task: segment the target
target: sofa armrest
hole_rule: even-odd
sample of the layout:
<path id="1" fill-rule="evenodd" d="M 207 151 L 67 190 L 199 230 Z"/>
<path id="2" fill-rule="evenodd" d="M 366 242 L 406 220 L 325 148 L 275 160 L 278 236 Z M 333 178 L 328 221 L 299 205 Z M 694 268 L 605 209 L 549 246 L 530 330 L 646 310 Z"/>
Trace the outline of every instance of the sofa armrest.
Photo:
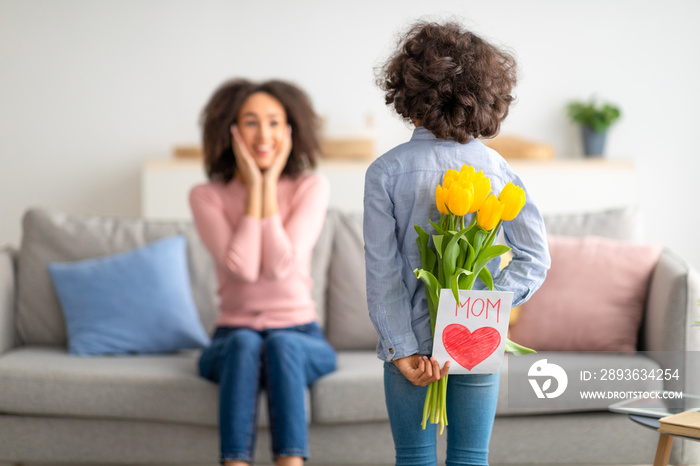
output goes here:
<path id="1" fill-rule="evenodd" d="M 17 341 L 15 320 L 16 310 L 16 251 L 8 247 L 0 249 L 0 354 L 15 346 Z"/>
<path id="2" fill-rule="evenodd" d="M 694 320 L 700 320 L 700 308 L 696 302 L 700 296 L 700 278 L 697 271 L 679 256 L 665 248 L 651 276 L 642 331 L 643 350 L 650 351 L 700 351 L 700 328 L 692 327 Z"/>
<path id="3" fill-rule="evenodd" d="M 694 321 L 700 321 L 700 307 L 697 302 L 700 297 L 700 276 L 694 268 L 679 256 L 665 248 L 651 278 L 642 330 L 642 345 L 640 349 L 646 351 L 664 367 L 678 367 L 682 371 L 680 379 L 666 382 L 666 388 L 670 390 L 681 390 L 687 393 L 700 394 L 700 371 L 696 370 L 700 363 L 700 327 L 693 326 Z"/>

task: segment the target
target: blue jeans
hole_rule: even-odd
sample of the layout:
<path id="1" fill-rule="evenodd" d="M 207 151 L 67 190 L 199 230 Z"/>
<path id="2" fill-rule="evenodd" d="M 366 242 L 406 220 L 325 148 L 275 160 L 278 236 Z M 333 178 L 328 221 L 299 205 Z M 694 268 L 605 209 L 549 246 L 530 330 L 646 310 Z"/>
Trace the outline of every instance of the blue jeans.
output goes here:
<path id="1" fill-rule="evenodd" d="M 497 404 L 500 374 L 469 374 L 467 375 L 450 375 L 448 381 L 446 406 L 448 422 L 446 429 L 447 435 L 447 448 L 446 465 L 488 465 L 488 450 Z M 386 402 L 396 451 L 396 466 L 410 465 L 431 466 L 437 464 L 436 443 L 436 431 L 437 425 L 428 423 L 424 431 L 421 427 L 422 414 L 427 387 L 416 386 L 406 379 L 392 362 L 386 362 L 384 368 L 384 381 Z"/>
<path id="2" fill-rule="evenodd" d="M 219 384 L 220 402 L 219 413 L 221 461 L 230 460 L 253 461 L 257 420 L 257 397 L 263 386 L 267 392 L 273 454 L 275 458 L 282 456 L 295 456 L 308 457 L 307 426 L 305 404 L 305 390 L 312 382 L 335 369 L 336 359 L 335 351 L 326 341 L 320 328 L 315 322 L 294 327 L 259 331 L 243 328 L 220 327 L 215 332 L 210 346 L 205 349 L 199 360 L 200 375 Z"/>

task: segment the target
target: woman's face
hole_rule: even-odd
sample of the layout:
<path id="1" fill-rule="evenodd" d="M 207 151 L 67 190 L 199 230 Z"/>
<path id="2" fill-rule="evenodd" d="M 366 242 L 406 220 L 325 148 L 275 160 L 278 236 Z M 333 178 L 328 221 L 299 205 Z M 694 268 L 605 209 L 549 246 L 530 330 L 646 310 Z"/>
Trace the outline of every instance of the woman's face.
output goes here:
<path id="1" fill-rule="evenodd" d="M 244 102 L 240 109 L 237 121 L 238 129 L 244 145 L 255 161 L 260 170 L 264 170 L 270 167 L 278 150 L 282 145 L 287 129 L 286 113 L 282 104 L 275 97 L 263 92 L 257 92 L 248 97 Z"/>

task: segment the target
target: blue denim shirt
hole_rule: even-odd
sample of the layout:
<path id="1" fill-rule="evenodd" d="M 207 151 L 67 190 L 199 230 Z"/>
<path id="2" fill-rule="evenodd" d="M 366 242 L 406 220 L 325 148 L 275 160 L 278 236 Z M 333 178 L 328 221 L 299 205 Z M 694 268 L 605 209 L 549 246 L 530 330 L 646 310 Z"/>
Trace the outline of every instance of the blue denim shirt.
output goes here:
<path id="1" fill-rule="evenodd" d="M 417 127 L 409 142 L 399 145 L 374 161 L 366 172 L 364 200 L 364 230 L 367 294 L 370 317 L 379 335 L 377 350 L 379 359 L 387 361 L 416 354 L 429 355 L 433 349 L 427 302 L 423 283 L 412 272 L 421 265 L 414 224 L 420 224 L 428 233 L 432 231 L 427 219 L 438 223 L 440 216 L 435 203 L 435 189 L 442 181 L 444 173 L 450 168 L 458 170 L 465 164 L 471 165 L 491 179 L 492 192 L 497 195 L 509 180 L 525 189 L 527 202 L 516 219 L 502 223 L 503 237 L 515 256 L 501 272 L 499 259 L 494 259 L 488 266 L 494 278 L 494 290 L 514 292 L 513 307 L 525 302 L 542 283 L 550 264 L 546 233 L 542 217 L 522 182 L 500 155 L 477 140 L 462 144 L 450 139 L 437 139 L 428 129 Z M 483 288 L 481 281 L 477 280 L 475 289 Z"/>

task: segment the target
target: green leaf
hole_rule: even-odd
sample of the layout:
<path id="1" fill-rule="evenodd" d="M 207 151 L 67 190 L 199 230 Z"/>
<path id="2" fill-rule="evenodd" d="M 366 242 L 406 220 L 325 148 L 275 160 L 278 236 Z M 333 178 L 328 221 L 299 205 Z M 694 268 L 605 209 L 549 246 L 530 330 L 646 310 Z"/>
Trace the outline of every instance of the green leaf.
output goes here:
<path id="1" fill-rule="evenodd" d="M 525 347 L 514 342 L 509 339 L 506 339 L 505 352 L 510 352 L 517 356 L 528 354 L 536 353 L 536 351 L 532 349 Z"/>
<path id="2" fill-rule="evenodd" d="M 511 250 L 508 246 L 502 245 L 493 245 L 483 248 L 479 253 L 474 266 L 473 271 L 478 274 L 485 265 L 495 258 Z"/>
<path id="3" fill-rule="evenodd" d="M 469 244 L 462 238 L 458 243 L 460 251 L 457 260 L 457 267 L 466 268 L 465 263 L 468 256 Z"/>
<path id="4" fill-rule="evenodd" d="M 457 268 L 451 280 L 450 286 L 456 301 L 458 302 L 460 301 L 459 294 L 459 280 L 461 276 L 467 276 L 472 274 L 472 272 L 461 268 Z"/>
<path id="5" fill-rule="evenodd" d="M 445 235 L 447 234 L 447 231 L 440 226 L 436 224 L 431 220 L 429 220 L 430 223 L 438 234 Z"/>
<path id="6" fill-rule="evenodd" d="M 460 275 L 458 279 L 458 283 L 459 289 L 466 290 L 471 289 L 470 280 L 470 276 Z"/>
<path id="7" fill-rule="evenodd" d="M 573 121 L 582 125 L 592 127 L 598 132 L 604 132 L 616 121 L 620 118 L 621 114 L 620 108 L 607 102 L 599 104 L 593 98 L 588 102 L 577 101 L 571 102 L 567 105 L 567 112 Z"/>
<path id="8" fill-rule="evenodd" d="M 421 267 L 425 270 L 432 271 L 437 260 L 434 251 L 428 245 L 430 237 L 419 225 L 413 225 L 418 235 L 416 239 L 421 258 Z"/>
<path id="9" fill-rule="evenodd" d="M 440 284 L 433 274 L 422 269 L 415 269 L 414 273 L 418 279 L 422 280 L 425 285 L 426 293 L 428 299 L 431 321 L 431 325 L 434 330 L 435 318 L 439 300 Z"/>
<path id="10" fill-rule="evenodd" d="M 484 242 L 488 235 L 488 232 L 480 228 L 477 228 L 474 234 L 474 236 L 471 242 L 476 252 L 480 252 Z"/>
<path id="11" fill-rule="evenodd" d="M 457 259 L 459 255 L 460 248 L 458 243 L 461 237 L 466 233 L 467 229 L 466 228 L 453 235 L 445 249 L 443 257 L 443 265 L 445 277 L 445 280 L 449 282 L 454 274 L 456 267 Z"/>
<path id="12" fill-rule="evenodd" d="M 475 252 L 474 248 L 470 242 L 466 241 L 464 242 L 467 244 L 468 249 L 464 264 L 464 268 L 469 269 L 467 270 L 472 270 L 473 265 L 475 260 Z"/>
<path id="13" fill-rule="evenodd" d="M 442 258 L 444 254 L 443 247 L 443 240 L 445 235 L 433 235 L 433 242 L 435 246 L 437 252 L 440 257 Z"/>
<path id="14" fill-rule="evenodd" d="M 496 245 L 492 245 L 485 248 L 480 252 L 479 259 L 489 256 L 492 259 L 501 255 L 511 250 L 511 248 L 505 245 L 498 244 Z"/>
<path id="15" fill-rule="evenodd" d="M 493 279 L 491 274 L 488 268 L 484 266 L 478 274 L 478 277 L 489 289 L 493 291 Z"/>

